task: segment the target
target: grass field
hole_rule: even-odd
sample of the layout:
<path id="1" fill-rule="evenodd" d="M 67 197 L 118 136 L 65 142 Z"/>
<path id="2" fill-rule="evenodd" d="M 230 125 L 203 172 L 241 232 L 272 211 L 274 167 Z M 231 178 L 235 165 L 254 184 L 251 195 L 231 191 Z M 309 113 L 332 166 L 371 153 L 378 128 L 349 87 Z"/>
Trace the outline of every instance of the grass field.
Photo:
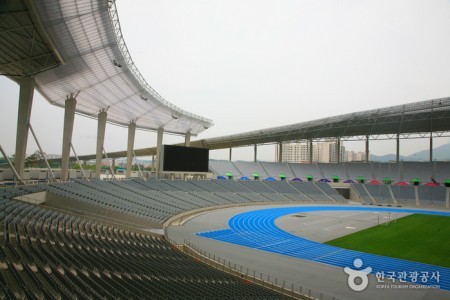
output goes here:
<path id="1" fill-rule="evenodd" d="M 389 223 L 388 225 L 382 224 L 327 242 L 326 244 L 333 245 L 338 247 L 403 259 L 436 265 L 450 267 L 450 217 L 440 216 L 413 214 Z"/>

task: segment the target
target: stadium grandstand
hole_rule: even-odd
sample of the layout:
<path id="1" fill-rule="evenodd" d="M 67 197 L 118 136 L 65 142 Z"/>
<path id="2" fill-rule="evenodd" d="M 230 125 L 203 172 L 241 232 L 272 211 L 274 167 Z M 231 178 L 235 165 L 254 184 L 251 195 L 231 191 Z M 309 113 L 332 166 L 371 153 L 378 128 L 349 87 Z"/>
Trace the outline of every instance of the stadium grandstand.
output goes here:
<path id="1" fill-rule="evenodd" d="M 6 0 L 0 6 L 2 17 L 0 31 L 0 72 L 20 85 L 17 137 L 14 159 L 0 146 L 6 167 L 0 170 L 0 299 L 339 299 L 417 299 L 450 297 L 450 268 L 433 266 L 433 274 L 443 274 L 423 285 L 440 283 L 438 288 L 400 293 L 369 287 L 363 294 L 356 294 L 348 288 L 344 270 L 358 254 L 373 265 L 377 272 L 384 272 L 383 265 L 426 272 L 428 265 L 331 248 L 314 239 L 327 231 L 363 229 L 410 214 L 450 215 L 450 162 L 433 160 L 433 137 L 450 133 L 450 98 L 435 99 L 213 138 L 190 140 L 214 125 L 213 121 L 181 109 L 160 96 L 141 75 L 131 58 L 121 32 L 115 1 L 85 0 Z M 44 152 L 29 122 L 35 89 L 50 103 L 65 109 L 61 158 L 41 159 L 46 168 L 25 168 L 28 137 L 30 132 L 40 150 Z M 311 143 L 330 138 L 339 142 L 354 139 L 365 141 L 366 162 L 313 163 L 311 153 L 309 163 L 286 163 L 281 160 L 283 142 L 304 141 Z M 183 135 L 186 141 L 178 146 L 187 155 L 192 155 L 191 149 L 230 149 L 230 160 L 207 160 L 208 170 L 165 169 L 164 159 L 171 159 L 163 143 L 163 133 Z M 77 156 L 72 140 L 75 114 L 97 119 L 96 154 Z M 400 162 L 400 138 L 417 133 L 430 141 L 430 156 L 427 162 Z M 394 163 L 369 162 L 370 141 L 381 135 L 397 140 L 397 158 Z M 127 150 L 108 153 L 104 147 L 106 123 L 128 127 Z M 281 229 L 287 214 L 297 220 L 321 217 L 323 212 L 335 214 L 308 222 L 318 225 L 311 237 L 294 237 L 296 228 Z M 134 149 L 135 130 L 157 131 L 156 148 Z M 278 162 L 265 162 L 257 159 L 257 145 L 278 144 Z M 232 161 L 232 148 L 254 145 L 254 161 Z M 153 171 L 132 171 L 132 160 L 141 156 L 154 156 Z M 119 175 L 111 165 L 107 173 L 101 166 L 104 159 L 126 158 L 126 166 Z M 83 170 L 81 161 L 95 160 L 95 170 Z M 81 169 L 70 169 L 70 161 L 78 161 Z M 370 283 L 380 278 L 371 273 Z M 301 266 L 301 270 L 289 271 L 292 266 Z M 334 284 L 322 284 L 320 278 Z M 320 226 L 331 220 L 327 228 Z M 55 161 L 59 168 L 51 167 Z"/>

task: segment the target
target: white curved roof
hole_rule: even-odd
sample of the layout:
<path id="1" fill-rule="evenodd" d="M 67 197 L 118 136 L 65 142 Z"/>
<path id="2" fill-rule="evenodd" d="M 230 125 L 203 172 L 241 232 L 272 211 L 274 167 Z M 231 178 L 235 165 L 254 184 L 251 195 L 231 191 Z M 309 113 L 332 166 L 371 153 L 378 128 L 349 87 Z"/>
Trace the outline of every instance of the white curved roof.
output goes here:
<path id="1" fill-rule="evenodd" d="M 114 1 L 98 0 L 35 0 L 34 5 L 37 13 L 45 30 L 51 38 L 64 62 L 61 66 L 40 73 L 35 76 L 37 88 L 50 103 L 63 107 L 66 99 L 70 94 L 77 95 L 77 112 L 92 117 L 96 117 L 100 111 L 106 110 L 108 121 L 115 124 L 127 125 L 131 122 L 135 122 L 138 128 L 155 130 L 162 126 L 165 132 L 184 134 L 189 131 L 192 135 L 196 135 L 213 125 L 212 121 L 181 109 L 167 101 L 156 92 L 145 80 L 135 66 L 130 56 L 122 36 Z"/>

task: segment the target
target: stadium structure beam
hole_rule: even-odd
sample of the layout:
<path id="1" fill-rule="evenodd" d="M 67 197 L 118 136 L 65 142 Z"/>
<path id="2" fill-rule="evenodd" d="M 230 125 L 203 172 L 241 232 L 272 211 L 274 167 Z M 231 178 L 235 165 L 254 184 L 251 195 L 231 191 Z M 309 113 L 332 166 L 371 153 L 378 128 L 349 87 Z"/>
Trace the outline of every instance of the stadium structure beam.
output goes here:
<path id="1" fill-rule="evenodd" d="M 229 150 L 229 160 L 231 163 L 232 159 L 232 147 L 230 147 Z"/>
<path id="2" fill-rule="evenodd" d="M 70 143 L 70 146 L 75 156 L 76 160 L 78 163 L 82 172 L 83 178 L 89 181 L 89 180 L 86 175 L 85 171 L 79 158 L 72 143 Z"/>
<path id="3" fill-rule="evenodd" d="M 156 161 L 156 174 L 158 179 L 159 177 L 161 165 L 161 151 L 163 140 L 164 127 L 159 127 L 157 133 L 157 142 Z"/>
<path id="4" fill-rule="evenodd" d="M 366 163 L 368 163 L 370 159 L 370 151 L 369 144 L 370 140 L 368 135 L 366 135 L 365 146 L 365 159 Z"/>
<path id="5" fill-rule="evenodd" d="M 10 168 L 13 172 L 15 176 L 16 177 L 20 184 L 24 184 L 23 180 L 22 179 L 17 172 L 16 168 L 14 166 L 6 153 L 1 145 L 0 146 L 0 152 L 6 160 Z"/>
<path id="6" fill-rule="evenodd" d="M 136 124 L 135 122 L 131 122 L 128 126 L 128 133 L 127 154 L 126 173 L 126 177 L 129 178 L 131 177 L 132 161 L 133 161 L 134 151 L 135 134 L 136 130 Z"/>
<path id="7" fill-rule="evenodd" d="M 155 155 L 152 155 L 152 161 L 151 170 L 154 171 L 155 171 Z M 138 167 L 139 165 L 138 161 L 137 163 Z M 137 162 L 137 158 L 136 160 Z"/>
<path id="8" fill-rule="evenodd" d="M 136 163 L 138 170 L 139 174 L 139 178 L 143 179 L 145 182 L 146 180 L 144 177 L 139 164 L 136 157 L 134 152 L 133 151 L 133 156 L 136 162 Z M 152 157 L 152 170 L 153 168 L 154 163 L 153 161 L 154 157 Z"/>
<path id="9" fill-rule="evenodd" d="M 433 132 L 430 132 L 429 143 L 430 143 L 429 156 L 429 161 L 432 162 L 433 160 Z"/>
<path id="10" fill-rule="evenodd" d="M 96 170 L 95 177 L 100 179 L 102 163 L 103 155 L 103 150 L 105 134 L 107 117 L 107 112 L 103 109 L 98 115 L 97 139 L 96 156 Z"/>
<path id="11" fill-rule="evenodd" d="M 72 93 L 65 102 L 65 107 L 64 120 L 62 149 L 61 164 L 61 181 L 67 181 L 69 176 L 70 153 L 74 124 L 74 120 L 76 108 L 76 96 L 75 98 Z"/>
<path id="12" fill-rule="evenodd" d="M 185 145 L 186 147 L 190 147 L 191 132 L 189 131 L 187 131 L 185 135 Z"/>
<path id="13" fill-rule="evenodd" d="M 254 162 L 257 162 L 257 145 L 255 142 L 254 147 Z"/>
<path id="14" fill-rule="evenodd" d="M 279 149 L 278 162 L 280 163 L 282 162 L 282 158 L 283 146 L 282 142 L 279 142 Z"/>
<path id="15" fill-rule="evenodd" d="M 397 134 L 396 139 L 396 162 L 397 164 L 400 160 L 400 134 Z"/>
<path id="16" fill-rule="evenodd" d="M 115 167 L 115 160 L 113 157 L 111 162 L 111 160 L 110 160 L 104 147 L 102 148 L 103 154 L 104 154 L 109 166 L 110 171 L 113 179 L 115 179 L 114 169 Z M 107 177 L 109 177 L 108 175 Z"/>
<path id="17" fill-rule="evenodd" d="M 313 162 L 313 139 L 309 139 L 309 163 L 312 164 Z"/>
<path id="18" fill-rule="evenodd" d="M 54 180 L 56 179 L 48 161 L 42 147 L 41 146 L 39 141 L 34 131 L 32 125 L 31 127 L 31 123 L 29 123 L 29 129 L 32 134 L 33 137 L 40 152 L 44 159 L 49 172 L 50 172 L 52 179 Z"/>
<path id="19" fill-rule="evenodd" d="M 26 151 L 27 147 L 28 136 L 30 119 L 31 115 L 34 92 L 35 85 L 35 81 L 33 77 L 22 77 L 19 82 L 20 86 L 19 99 L 18 115 L 17 130 L 16 142 L 15 163 L 15 167 L 20 178 L 23 178 L 24 172 Z"/>
<path id="20" fill-rule="evenodd" d="M 341 152 L 341 142 L 340 138 L 337 138 L 336 148 L 337 147 L 336 153 L 337 159 L 336 157 L 336 162 L 339 164 L 341 161 L 341 156 L 340 158 Z"/>

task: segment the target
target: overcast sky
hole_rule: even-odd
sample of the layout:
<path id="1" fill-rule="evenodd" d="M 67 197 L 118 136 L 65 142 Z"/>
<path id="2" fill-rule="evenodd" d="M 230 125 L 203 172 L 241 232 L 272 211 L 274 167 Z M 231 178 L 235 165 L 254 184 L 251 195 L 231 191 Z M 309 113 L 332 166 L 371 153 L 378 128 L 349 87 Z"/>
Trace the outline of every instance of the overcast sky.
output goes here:
<path id="1" fill-rule="evenodd" d="M 133 60 L 150 85 L 165 98 L 183 109 L 211 119 L 216 124 L 196 138 L 206 138 L 295 123 L 352 112 L 418 101 L 450 96 L 450 0 L 377 0 L 373 1 L 355 0 L 195 0 L 186 1 L 116 0 L 123 34 Z M 63 109 L 51 106 L 36 92 L 31 122 L 46 152 L 61 154 Z M 19 87 L 7 78 L 0 77 L 0 99 L 2 115 L 0 119 L 0 143 L 10 155 L 14 152 Z M 96 121 L 76 116 L 73 142 L 79 154 L 95 153 Z M 126 129 L 107 125 L 105 149 L 111 151 L 126 150 Z M 147 132 L 137 132 L 135 148 L 156 146 L 156 134 Z M 402 141 L 402 154 L 406 155 L 428 147 L 428 141 Z M 375 154 L 395 153 L 395 143 L 372 142 L 371 151 Z M 233 159 L 253 160 L 253 148 L 234 150 Z M 273 146 L 266 146 L 259 149 L 259 160 L 274 160 Z M 211 152 L 211 158 L 228 158 L 228 150 Z M 364 143 L 346 143 L 347 148 L 363 151 Z M 164 143 L 182 142 L 183 138 L 165 135 Z M 435 146 L 449 142 L 448 138 L 436 139 Z M 27 153 L 33 152 L 37 146 L 30 140 Z"/>

